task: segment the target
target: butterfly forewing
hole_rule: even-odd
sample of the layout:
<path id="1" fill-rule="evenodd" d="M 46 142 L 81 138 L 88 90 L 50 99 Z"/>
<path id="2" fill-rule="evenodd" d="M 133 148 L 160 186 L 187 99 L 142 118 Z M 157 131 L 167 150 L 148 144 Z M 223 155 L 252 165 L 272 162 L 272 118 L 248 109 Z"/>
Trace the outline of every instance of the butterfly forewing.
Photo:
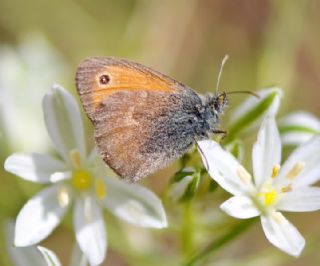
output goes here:
<path id="1" fill-rule="evenodd" d="M 201 105 L 201 100 L 194 92 L 180 83 L 168 77 L 142 65 L 121 59 L 95 57 L 84 60 L 79 66 L 76 77 L 77 87 L 80 97 L 86 112 L 93 123 L 95 128 L 95 137 L 97 145 L 104 160 L 117 174 L 130 181 L 135 181 L 154 172 L 185 152 L 194 141 L 194 132 L 191 126 L 187 126 L 194 117 L 195 107 Z"/>

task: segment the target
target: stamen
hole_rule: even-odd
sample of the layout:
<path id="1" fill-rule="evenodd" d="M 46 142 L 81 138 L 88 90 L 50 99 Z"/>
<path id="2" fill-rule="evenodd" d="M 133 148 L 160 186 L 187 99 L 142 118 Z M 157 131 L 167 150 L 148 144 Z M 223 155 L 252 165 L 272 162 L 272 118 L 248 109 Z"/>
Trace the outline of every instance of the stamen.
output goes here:
<path id="1" fill-rule="evenodd" d="M 69 194 L 67 188 L 65 187 L 60 187 L 58 191 L 58 193 L 57 197 L 59 205 L 64 208 L 65 207 L 69 204 L 70 200 Z"/>
<path id="2" fill-rule="evenodd" d="M 282 188 L 281 191 L 285 193 L 287 192 L 291 192 L 292 190 L 292 184 L 290 184 L 287 186 Z"/>
<path id="3" fill-rule="evenodd" d="M 279 171 L 280 169 L 280 165 L 276 164 L 278 165 L 276 165 L 273 167 L 271 176 L 272 178 L 273 179 L 278 176 Z"/>
<path id="4" fill-rule="evenodd" d="M 71 162 L 74 168 L 80 168 L 81 164 L 81 156 L 79 150 L 75 149 L 74 149 L 70 151 L 69 154 Z"/>
<path id="5" fill-rule="evenodd" d="M 86 222 L 88 223 L 92 222 L 93 219 L 92 214 L 92 206 L 89 198 L 85 198 L 84 201 L 84 214 Z"/>
<path id="6" fill-rule="evenodd" d="M 286 177 L 288 180 L 292 180 L 296 178 L 301 172 L 304 168 L 305 167 L 305 163 L 303 162 L 297 162 L 292 168 L 289 172 Z"/>
<path id="7" fill-rule="evenodd" d="M 241 165 L 240 164 L 236 172 L 237 174 L 240 178 L 245 184 L 252 184 L 252 179 L 251 175 L 247 172 L 247 170 Z"/>
<path id="8" fill-rule="evenodd" d="M 106 186 L 103 179 L 102 178 L 99 178 L 95 179 L 95 190 L 97 197 L 101 200 L 103 200 L 106 196 Z"/>

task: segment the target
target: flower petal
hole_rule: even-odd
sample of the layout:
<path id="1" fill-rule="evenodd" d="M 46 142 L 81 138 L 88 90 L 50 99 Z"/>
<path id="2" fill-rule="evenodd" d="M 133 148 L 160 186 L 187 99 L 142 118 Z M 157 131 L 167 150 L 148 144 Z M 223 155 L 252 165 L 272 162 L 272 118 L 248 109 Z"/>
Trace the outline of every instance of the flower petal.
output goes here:
<path id="1" fill-rule="evenodd" d="M 62 265 L 58 258 L 54 252 L 46 248 L 41 246 L 37 246 L 38 250 L 40 251 L 44 258 L 47 265 L 48 266 L 60 266 Z"/>
<path id="2" fill-rule="evenodd" d="M 18 176 L 26 180 L 39 183 L 47 183 L 54 182 L 50 176 L 56 172 L 64 171 L 65 167 L 64 163 L 59 160 L 55 159 L 51 156 L 34 153 L 27 154 L 14 154 L 8 157 L 5 162 L 4 166 L 5 170 Z"/>
<path id="3" fill-rule="evenodd" d="M 264 182 L 271 176 L 273 167 L 280 164 L 281 160 L 281 142 L 279 133 L 276 124 L 275 120 L 273 116 L 267 116 L 263 122 L 259 131 L 258 135 L 257 140 L 253 147 L 252 157 L 253 169 L 254 177 L 256 186 L 260 186 Z"/>
<path id="4" fill-rule="evenodd" d="M 14 265 L 19 266 L 29 265 L 36 266 L 43 266 L 44 264 L 44 260 L 41 254 L 34 246 L 26 247 L 15 247 L 14 244 L 14 223 L 10 221 L 6 223 L 6 239 L 7 249 Z"/>
<path id="5" fill-rule="evenodd" d="M 265 216 L 261 216 L 261 223 L 265 234 L 268 240 L 275 246 L 284 252 L 288 253 L 288 254 L 296 257 L 300 255 L 305 245 L 305 241 L 303 237 L 299 232 L 281 213 L 277 212 L 267 217 Z"/>
<path id="6" fill-rule="evenodd" d="M 312 184 L 316 182 L 320 179 L 320 162 L 319 164 L 320 158 L 320 136 L 316 136 L 316 137 L 295 149 L 283 165 L 279 173 L 279 175 L 275 180 L 276 184 L 280 186 L 285 186 L 288 182 L 287 177 L 288 173 L 292 170 L 297 163 L 302 163 L 305 165 L 299 174 L 294 178 L 293 182 L 294 186 L 306 186 Z"/>
<path id="7" fill-rule="evenodd" d="M 320 119 L 308 112 L 301 111 L 299 112 L 295 112 L 288 115 L 282 118 L 279 122 L 279 128 L 281 136 L 282 143 L 288 145 L 299 145 L 309 140 L 317 134 L 320 134 Z"/>
<path id="8" fill-rule="evenodd" d="M 90 197 L 81 198 L 76 201 L 75 206 L 73 219 L 74 227 L 76 233 L 76 237 L 78 244 L 80 248 L 87 258 L 91 266 L 92 265 L 100 265 L 105 258 L 107 246 L 106 231 L 101 208 L 98 205 L 94 198 Z"/>
<path id="9" fill-rule="evenodd" d="M 69 162 L 69 152 L 75 149 L 79 150 L 81 156 L 85 159 L 85 145 L 84 132 L 82 120 L 79 107 L 73 96 L 60 86 L 54 85 L 51 91 L 44 96 L 43 103 L 43 108 L 44 116 L 48 132 L 57 149 L 64 160 Z"/>
<path id="10" fill-rule="evenodd" d="M 103 201 L 106 208 L 107 208 L 117 216 L 126 221 L 137 226 L 145 227 L 162 228 L 167 226 L 167 221 L 165 212 L 160 199 L 151 191 L 137 184 L 130 184 L 111 178 L 106 178 L 105 181 L 107 189 L 107 195 Z"/>
<path id="11" fill-rule="evenodd" d="M 267 115 L 276 115 L 279 107 L 282 94 L 282 90 L 277 87 L 271 87 L 269 88 L 263 89 L 257 92 L 260 98 L 251 97 L 247 100 L 234 111 L 231 117 L 231 123 L 229 129 L 230 134 L 233 136 L 237 134 L 241 131 L 247 131 L 257 126 L 263 118 Z"/>
<path id="12" fill-rule="evenodd" d="M 251 218 L 258 216 L 260 214 L 259 210 L 255 207 L 252 201 L 252 200 L 247 197 L 243 196 L 234 196 L 226 201 L 220 205 L 220 208 L 229 215 L 236 218 L 240 219 L 244 219 Z"/>
<path id="13" fill-rule="evenodd" d="M 223 188 L 230 193 L 235 195 L 239 195 L 247 191 L 249 187 L 239 176 L 237 172 L 242 167 L 240 163 L 229 153 L 223 149 L 221 147 L 219 144 L 211 140 L 204 140 L 202 141 L 198 141 L 199 150 L 202 157 L 203 162 L 210 176 Z"/>
<path id="14" fill-rule="evenodd" d="M 58 199 L 61 187 L 61 186 L 56 185 L 43 190 L 27 202 L 19 213 L 16 221 L 15 234 L 15 246 L 28 246 L 39 242 L 48 236 L 57 226 L 60 222 L 66 211 L 69 204 L 63 204 L 62 206 Z"/>
<path id="15" fill-rule="evenodd" d="M 69 266 L 86 266 L 88 265 L 88 261 L 84 254 L 81 250 L 77 242 L 74 245 L 71 256 L 71 260 L 70 261 Z"/>
<path id="16" fill-rule="evenodd" d="M 284 193 L 277 206 L 277 209 L 284 211 L 301 212 L 311 211 L 315 211 L 320 209 L 320 188 L 318 187 L 299 187 L 290 192 Z"/>

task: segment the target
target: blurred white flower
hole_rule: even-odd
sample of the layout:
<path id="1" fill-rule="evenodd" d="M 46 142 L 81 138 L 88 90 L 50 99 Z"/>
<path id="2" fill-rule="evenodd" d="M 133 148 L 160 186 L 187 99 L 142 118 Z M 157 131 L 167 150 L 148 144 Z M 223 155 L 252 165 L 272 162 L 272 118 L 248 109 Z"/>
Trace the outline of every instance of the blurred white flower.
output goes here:
<path id="1" fill-rule="evenodd" d="M 296 111 L 298 112 L 291 113 L 280 119 L 278 124 L 282 142 L 285 145 L 299 145 L 309 140 L 316 135 L 320 135 L 320 119 L 312 114 L 307 112 L 301 111 Z"/>
<path id="2" fill-rule="evenodd" d="M 86 150 L 84 131 L 79 108 L 74 98 L 62 88 L 54 85 L 51 92 L 46 94 L 43 100 L 43 111 L 48 132 L 61 158 L 54 158 L 50 156 L 36 153 L 22 154 L 12 154 L 5 162 L 5 170 L 17 175 L 26 180 L 52 185 L 29 200 L 24 206 L 18 215 L 15 230 L 15 246 L 28 246 L 39 242 L 48 236 L 58 225 L 74 200 L 74 206 L 73 221 L 77 242 L 91 265 L 101 264 L 105 257 L 107 247 L 106 232 L 101 206 L 105 207 L 115 215 L 128 222 L 137 226 L 145 227 L 162 228 L 167 226 L 166 216 L 160 200 L 155 194 L 143 187 L 136 184 L 128 184 L 113 178 L 105 177 L 107 169 L 101 161 L 94 150 L 88 154 Z"/>
<path id="3" fill-rule="evenodd" d="M 41 100 L 48 87 L 56 80 L 61 80 L 68 75 L 68 67 L 62 58 L 47 41 L 42 35 L 32 34 L 25 37 L 16 49 L 6 45 L 0 45 L 0 129 L 2 136 L 4 142 L 14 150 L 28 150 L 33 149 L 45 151 L 49 143 L 41 115 Z"/>
<path id="4" fill-rule="evenodd" d="M 320 136 L 314 138 L 310 141 L 299 147 L 295 150 L 280 169 L 281 155 L 281 143 L 279 133 L 275 122 L 274 117 L 267 117 L 264 121 L 259 131 L 257 141 L 254 146 L 252 155 L 253 171 L 253 178 L 237 160 L 230 154 L 213 141 L 201 141 L 199 144 L 205 157 L 203 162 L 208 164 L 207 169 L 211 177 L 225 189 L 234 196 L 221 205 L 221 209 L 231 216 L 241 219 L 250 218 L 260 216 L 262 227 L 267 238 L 272 244 L 281 250 L 291 255 L 295 256 L 299 256 L 305 244 L 305 240 L 294 226 L 284 217 L 280 211 L 297 212 L 315 211 L 320 209 L 320 187 L 310 186 L 320 178 Z"/>
<path id="5" fill-rule="evenodd" d="M 265 116 L 270 115 L 274 116 L 277 114 L 283 93 L 281 88 L 277 87 L 270 87 L 268 88 L 262 89 L 256 92 L 260 98 L 250 97 L 235 109 L 232 113 L 230 119 L 229 131 L 229 135 L 233 136 L 241 132 L 241 133 L 250 131 L 250 130 L 258 127 Z"/>
<path id="6" fill-rule="evenodd" d="M 14 223 L 11 221 L 7 221 L 5 227 L 6 241 L 8 252 L 14 265 L 17 266 L 23 266 L 27 265 L 38 266 L 45 266 L 43 265 L 52 266 L 62 266 L 57 256 L 50 250 L 46 248 L 40 246 L 20 247 L 14 247 Z"/>

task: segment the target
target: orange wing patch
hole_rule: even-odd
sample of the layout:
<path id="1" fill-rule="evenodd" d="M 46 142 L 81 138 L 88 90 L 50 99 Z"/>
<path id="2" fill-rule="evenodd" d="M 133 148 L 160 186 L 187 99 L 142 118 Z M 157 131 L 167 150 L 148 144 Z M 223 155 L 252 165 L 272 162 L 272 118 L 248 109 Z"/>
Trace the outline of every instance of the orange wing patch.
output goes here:
<path id="1" fill-rule="evenodd" d="M 150 90 L 166 92 L 171 92 L 173 84 L 167 80 L 161 78 L 150 73 L 143 72 L 136 69 L 130 68 L 123 66 L 109 66 L 104 69 L 95 75 L 94 81 L 94 85 L 91 93 L 92 101 L 93 105 L 96 107 L 104 100 L 109 96 L 115 93 L 120 90 Z M 106 85 L 100 84 L 100 79 L 103 75 L 107 75 L 110 79 Z"/>
<path id="2" fill-rule="evenodd" d="M 76 83 L 78 91 L 86 112 L 91 119 L 94 119 L 93 115 L 98 106 L 109 96 L 117 92 L 127 90 L 131 91 L 146 90 L 158 91 L 171 93 L 178 87 L 176 81 L 152 69 L 137 63 L 122 59 L 97 57 L 92 57 L 84 60 L 78 67 L 76 77 Z"/>

